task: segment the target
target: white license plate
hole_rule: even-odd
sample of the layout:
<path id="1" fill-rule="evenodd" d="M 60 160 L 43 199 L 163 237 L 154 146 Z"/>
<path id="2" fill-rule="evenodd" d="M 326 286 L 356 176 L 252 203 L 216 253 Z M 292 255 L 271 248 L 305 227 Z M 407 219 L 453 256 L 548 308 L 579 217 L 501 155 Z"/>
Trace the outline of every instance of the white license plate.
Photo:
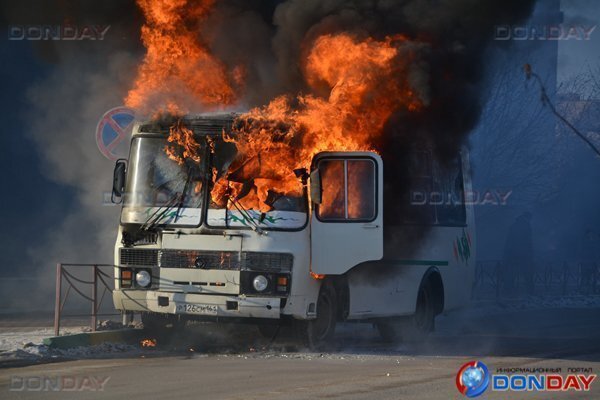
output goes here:
<path id="1" fill-rule="evenodd" d="M 176 309 L 176 313 L 190 314 L 213 315 L 217 315 L 218 309 L 216 305 L 192 304 L 177 304 Z"/>

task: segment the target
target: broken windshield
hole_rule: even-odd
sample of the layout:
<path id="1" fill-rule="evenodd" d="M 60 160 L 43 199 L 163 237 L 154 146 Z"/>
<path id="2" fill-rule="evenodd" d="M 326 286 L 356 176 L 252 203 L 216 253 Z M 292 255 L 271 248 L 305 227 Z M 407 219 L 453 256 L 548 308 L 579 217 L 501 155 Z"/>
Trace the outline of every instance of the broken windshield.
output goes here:
<path id="1" fill-rule="evenodd" d="M 261 157 L 256 157 L 248 160 L 240 159 L 235 144 L 224 140 L 218 140 L 211 144 L 212 154 L 211 160 L 212 184 L 209 202 L 207 224 L 211 226 L 222 227 L 251 227 L 294 229 L 304 227 L 306 220 L 307 202 L 303 187 L 299 179 L 297 187 L 285 193 L 276 191 L 278 176 L 264 176 Z M 287 171 L 283 173 L 294 174 L 294 171 Z"/>

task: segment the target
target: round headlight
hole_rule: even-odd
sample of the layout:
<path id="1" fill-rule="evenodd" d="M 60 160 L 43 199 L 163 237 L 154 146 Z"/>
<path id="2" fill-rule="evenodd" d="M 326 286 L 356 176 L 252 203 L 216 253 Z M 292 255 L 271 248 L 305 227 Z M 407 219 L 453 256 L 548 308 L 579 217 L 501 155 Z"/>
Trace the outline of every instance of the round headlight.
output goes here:
<path id="1" fill-rule="evenodd" d="M 257 275 L 254 279 L 253 281 L 253 285 L 254 289 L 258 292 L 261 292 L 268 288 L 268 280 L 265 276 L 261 275 Z"/>
<path id="2" fill-rule="evenodd" d="M 146 287 L 150 285 L 151 279 L 151 278 L 150 274 L 146 271 L 138 271 L 135 276 L 137 284 L 142 287 Z"/>

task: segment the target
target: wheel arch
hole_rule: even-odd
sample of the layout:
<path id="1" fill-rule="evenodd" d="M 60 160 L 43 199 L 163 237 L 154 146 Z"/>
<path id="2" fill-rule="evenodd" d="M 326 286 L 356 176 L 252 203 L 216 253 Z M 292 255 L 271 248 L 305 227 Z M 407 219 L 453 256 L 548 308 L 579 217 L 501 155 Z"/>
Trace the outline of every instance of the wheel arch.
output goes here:
<path id="1" fill-rule="evenodd" d="M 337 305 L 337 321 L 345 321 L 349 313 L 350 301 L 350 297 L 348 281 L 346 274 L 341 274 L 343 275 L 327 276 L 321 284 L 327 284 L 332 285 L 335 292 Z"/>

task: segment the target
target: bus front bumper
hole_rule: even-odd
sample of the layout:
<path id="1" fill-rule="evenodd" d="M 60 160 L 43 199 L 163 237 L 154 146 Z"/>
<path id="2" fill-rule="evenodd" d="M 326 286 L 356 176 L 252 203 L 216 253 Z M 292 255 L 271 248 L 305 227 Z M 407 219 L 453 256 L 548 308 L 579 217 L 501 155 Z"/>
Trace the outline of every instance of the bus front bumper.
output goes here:
<path id="1" fill-rule="evenodd" d="M 281 299 L 277 297 L 250 297 L 231 295 L 217 295 L 161 292 L 150 290 L 135 290 L 117 289 L 113 291 L 114 306 L 119 310 L 128 311 L 152 312 L 205 317 L 224 317 L 280 319 L 280 311 Z"/>

